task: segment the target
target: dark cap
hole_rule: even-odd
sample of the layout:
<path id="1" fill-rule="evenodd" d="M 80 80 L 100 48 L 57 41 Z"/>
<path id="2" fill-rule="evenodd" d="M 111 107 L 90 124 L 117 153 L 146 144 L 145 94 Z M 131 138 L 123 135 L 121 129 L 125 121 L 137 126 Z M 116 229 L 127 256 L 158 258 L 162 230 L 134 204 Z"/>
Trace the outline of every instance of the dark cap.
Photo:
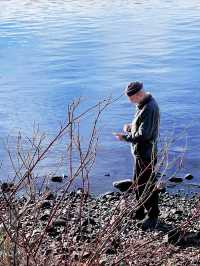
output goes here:
<path id="1" fill-rule="evenodd" d="M 131 96 L 135 94 L 141 90 L 142 88 L 143 90 L 143 84 L 142 82 L 134 81 L 136 82 L 131 82 L 127 87 L 125 90 L 125 93 L 128 95 L 126 96 Z"/>

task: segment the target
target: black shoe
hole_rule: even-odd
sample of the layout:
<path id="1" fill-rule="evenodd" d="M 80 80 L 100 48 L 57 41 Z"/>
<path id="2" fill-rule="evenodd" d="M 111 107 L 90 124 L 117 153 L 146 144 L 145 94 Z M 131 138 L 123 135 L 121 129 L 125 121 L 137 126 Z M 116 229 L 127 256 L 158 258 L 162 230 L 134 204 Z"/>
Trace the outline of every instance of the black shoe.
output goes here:
<path id="1" fill-rule="evenodd" d="M 138 223 L 137 224 L 138 228 L 139 227 L 144 231 L 148 230 L 152 230 L 155 229 L 158 224 L 158 218 L 152 218 L 148 217 L 146 218 L 142 221 Z"/>

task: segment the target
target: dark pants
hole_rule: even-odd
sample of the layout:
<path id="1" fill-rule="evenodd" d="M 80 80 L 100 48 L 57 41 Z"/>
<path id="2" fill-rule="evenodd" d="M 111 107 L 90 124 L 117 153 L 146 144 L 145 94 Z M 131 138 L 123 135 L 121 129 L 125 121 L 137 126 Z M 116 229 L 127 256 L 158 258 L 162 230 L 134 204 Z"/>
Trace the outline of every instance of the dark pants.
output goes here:
<path id="1" fill-rule="evenodd" d="M 159 214 L 158 200 L 159 194 L 158 196 L 158 192 L 156 189 L 156 182 L 157 180 L 155 172 L 154 174 L 154 169 L 157 161 L 158 160 L 154 159 L 153 163 L 151 159 L 147 160 L 145 160 L 140 157 L 136 157 L 135 160 L 134 180 L 136 197 L 136 198 L 139 204 L 140 202 L 140 207 L 137 209 L 136 214 L 140 216 L 144 216 L 144 210 L 146 209 L 150 218 L 157 218 Z"/>

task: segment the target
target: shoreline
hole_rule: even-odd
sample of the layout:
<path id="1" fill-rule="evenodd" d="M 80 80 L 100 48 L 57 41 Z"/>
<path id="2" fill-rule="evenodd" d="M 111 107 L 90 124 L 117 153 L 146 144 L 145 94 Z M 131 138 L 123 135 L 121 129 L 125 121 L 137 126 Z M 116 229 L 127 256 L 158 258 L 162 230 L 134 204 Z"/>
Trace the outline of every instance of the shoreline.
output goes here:
<path id="1" fill-rule="evenodd" d="M 94 252 L 94 247 L 98 247 L 98 240 L 100 236 L 106 237 L 106 231 L 112 225 L 123 210 L 128 210 L 135 200 L 134 194 L 130 193 L 124 198 L 124 193 L 116 192 L 110 192 L 100 196 L 96 197 L 92 195 L 84 195 L 83 191 L 80 189 L 66 194 L 62 200 L 56 215 L 49 224 L 49 226 L 44 230 L 48 223 L 52 210 L 61 199 L 61 196 L 49 191 L 49 194 L 43 195 L 43 199 L 36 203 L 33 201 L 29 202 L 23 197 L 18 203 L 19 209 L 23 209 L 27 205 L 26 212 L 20 221 L 20 229 L 33 244 L 44 234 L 40 248 L 40 256 L 49 261 L 51 266 L 56 265 L 60 262 L 60 265 L 84 265 L 90 258 Z M 123 264 L 113 264 L 123 256 L 134 261 L 134 265 L 186 265 L 193 255 L 195 261 L 200 262 L 198 252 L 200 245 L 200 223 L 197 218 L 192 220 L 189 226 L 183 229 L 177 229 L 175 236 L 169 237 L 171 232 L 192 217 L 199 200 L 198 195 L 194 193 L 191 197 L 176 194 L 172 195 L 167 192 L 160 194 L 160 206 L 161 214 L 159 218 L 159 224 L 155 230 L 145 232 L 136 226 L 136 221 L 132 219 L 130 215 L 120 217 L 120 221 L 115 228 L 114 234 L 109 237 L 98 260 L 98 264 L 87 264 L 90 265 L 129 265 L 122 259 Z M 37 210 L 37 220 L 35 214 L 33 210 Z M 138 248 L 144 245 L 145 249 Z M 163 248 L 168 252 L 162 252 Z M 145 242 L 150 243 L 145 245 Z"/>

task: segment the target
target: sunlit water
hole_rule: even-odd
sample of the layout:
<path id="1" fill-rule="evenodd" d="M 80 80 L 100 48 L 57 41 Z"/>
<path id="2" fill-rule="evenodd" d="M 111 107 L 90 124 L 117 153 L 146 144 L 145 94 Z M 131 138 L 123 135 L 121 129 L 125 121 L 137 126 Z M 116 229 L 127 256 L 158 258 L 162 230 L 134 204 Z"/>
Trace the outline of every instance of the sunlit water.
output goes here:
<path id="1" fill-rule="evenodd" d="M 55 134 L 60 122 L 65 120 L 67 104 L 74 98 L 81 96 L 85 98 L 81 108 L 83 110 L 112 93 L 114 97 L 120 95 L 129 81 L 136 80 L 142 80 L 147 90 L 152 92 L 160 105 L 162 121 L 161 126 L 161 135 L 169 136 L 174 131 L 184 136 L 170 147 L 170 155 L 180 156 L 186 144 L 187 150 L 183 173 L 190 172 L 195 175 L 195 182 L 199 182 L 200 158 L 199 152 L 200 148 L 199 136 L 200 132 L 200 85 L 200 0 L 148 1 L 97 0 L 71 1 L 48 0 L 41 1 L 9 0 L 0 0 L 0 57 L 1 61 L 0 76 L 0 133 L 1 139 L 0 158 L 3 162 L 1 180 L 12 175 L 3 143 L 10 134 L 11 149 L 14 138 L 19 130 L 26 135 L 31 135 L 33 121 L 39 123 L 42 130 L 47 132 L 50 139 Z M 121 131 L 123 124 L 132 121 L 134 109 L 125 97 L 123 97 L 104 112 L 101 123 L 101 134 L 96 164 L 91 175 L 91 189 L 98 193 L 112 189 L 112 181 L 132 176 L 132 160 L 128 144 L 118 142 L 113 138 L 112 131 Z M 59 154 L 65 155 L 64 141 L 43 165 L 38 174 L 45 173 L 48 169 L 54 171 L 57 166 L 57 158 Z M 89 123 L 90 119 L 84 119 L 82 133 L 87 142 Z M 187 145 L 185 135 L 181 132 L 187 127 Z M 59 169 L 58 173 L 65 173 L 65 167 Z M 104 176 L 107 172 L 111 176 Z"/>

